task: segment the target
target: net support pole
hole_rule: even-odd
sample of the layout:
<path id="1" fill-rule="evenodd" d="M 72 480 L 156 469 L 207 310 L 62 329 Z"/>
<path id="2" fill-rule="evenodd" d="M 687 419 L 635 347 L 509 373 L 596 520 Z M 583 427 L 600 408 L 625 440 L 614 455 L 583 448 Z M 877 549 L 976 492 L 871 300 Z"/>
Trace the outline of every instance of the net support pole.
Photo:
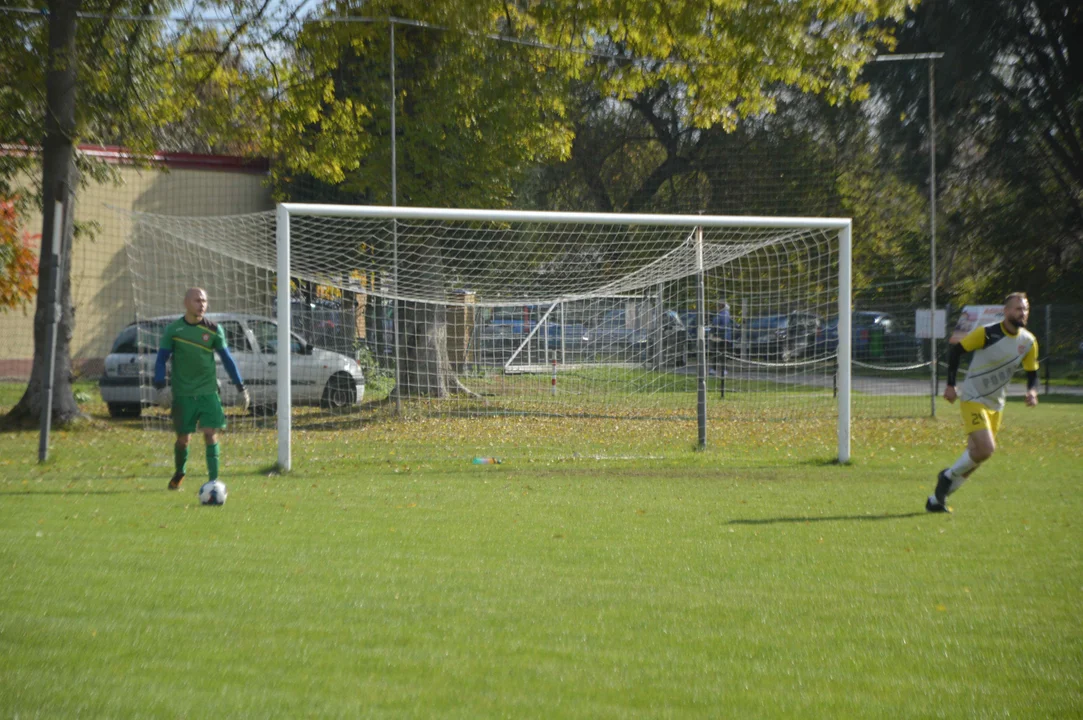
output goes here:
<path id="1" fill-rule="evenodd" d="M 654 325 L 651 334 L 651 340 L 653 344 L 648 343 L 648 362 L 651 369 L 663 370 L 662 335 L 662 323 L 663 319 L 662 302 L 662 288 L 660 282 L 655 288 L 655 302 L 650 306 L 652 316 L 650 322 Z M 657 349 L 652 353 L 652 347 Z"/>
<path id="2" fill-rule="evenodd" d="M 931 387 L 930 400 L 930 417 L 936 417 L 936 401 L 938 393 L 938 379 L 937 346 L 935 329 L 937 272 L 936 265 L 936 207 L 936 136 L 935 113 L 935 58 L 930 57 L 928 61 L 929 87 L 930 158 L 930 321 L 934 331 L 930 333 L 931 365 L 930 380 Z"/>
<path id="3" fill-rule="evenodd" d="M 935 108 L 935 60 L 944 57 L 944 53 L 938 52 L 878 55 L 873 59 L 878 62 L 901 62 L 928 61 L 930 162 L 929 182 L 930 194 L 930 323 L 932 331 L 930 333 L 930 412 L 932 417 L 936 417 L 936 402 L 938 390 L 937 340 L 935 334 L 936 300 L 936 143 Z"/>
<path id="4" fill-rule="evenodd" d="M 566 345 L 567 325 L 565 313 L 565 304 L 563 300 L 560 303 L 560 324 L 561 328 L 560 339 L 560 360 L 561 364 L 566 364 Z"/>
<path id="5" fill-rule="evenodd" d="M 838 368 L 838 390 L 837 394 L 838 412 L 838 460 L 840 464 L 849 462 L 851 453 L 851 375 L 852 311 L 851 307 L 852 283 L 852 249 L 851 224 L 848 223 L 839 233 L 838 344 L 837 352 Z"/>
<path id="6" fill-rule="evenodd" d="M 707 381 L 706 324 L 701 320 L 697 325 L 697 407 L 698 449 L 706 449 L 706 411 Z M 703 247 L 703 230 L 701 226 L 696 228 L 696 260 L 697 282 L 697 299 L 698 317 L 706 317 L 706 300 Z"/>
<path id="7" fill-rule="evenodd" d="M 55 378 L 57 335 L 62 312 L 60 299 L 62 295 L 60 285 L 62 276 L 60 267 L 63 256 L 60 250 L 63 239 L 64 208 L 62 200 L 55 201 L 48 290 L 45 305 L 48 314 L 46 332 L 45 369 L 42 377 L 39 446 L 39 464 L 48 460 Z"/>
<path id="8" fill-rule="evenodd" d="M 277 398 L 278 468 L 280 472 L 289 472 L 291 465 L 291 374 L 290 351 L 291 326 L 290 303 L 290 217 L 288 209 L 279 203 L 276 210 L 277 302 L 277 314 L 278 344 L 276 358 L 278 364 L 275 374 L 277 382 Z"/>
<path id="9" fill-rule="evenodd" d="M 1045 341 L 1047 344 L 1047 354 L 1044 359 L 1045 381 L 1045 393 L 1047 396 L 1050 392 L 1050 368 L 1052 357 L 1048 350 L 1050 341 L 1052 337 L 1052 306 L 1046 303 L 1045 310 Z"/>
<path id="10" fill-rule="evenodd" d="M 392 218 L 392 227 L 393 284 L 395 296 L 392 301 L 392 329 L 394 337 L 395 379 L 394 395 L 396 416 L 402 416 L 402 366 L 400 352 L 399 301 L 398 226 L 398 218 Z M 393 20 L 390 24 L 390 95 L 391 173 L 391 207 L 397 207 L 397 141 L 396 118 L 397 114 L 395 44 L 395 24 Z"/>

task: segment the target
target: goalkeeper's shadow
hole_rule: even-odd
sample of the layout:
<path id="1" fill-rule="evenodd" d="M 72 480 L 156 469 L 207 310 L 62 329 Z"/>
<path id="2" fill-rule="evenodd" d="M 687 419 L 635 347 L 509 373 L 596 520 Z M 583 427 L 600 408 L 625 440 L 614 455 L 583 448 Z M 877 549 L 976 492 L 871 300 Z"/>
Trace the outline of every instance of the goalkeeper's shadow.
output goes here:
<path id="1" fill-rule="evenodd" d="M 158 491 L 158 489 L 144 487 L 127 489 L 122 488 L 81 490 L 71 489 L 57 489 L 53 490 L 45 489 L 0 491 L 0 497 L 12 498 L 22 496 L 83 496 L 106 495 L 123 495 L 146 494 Z"/>
<path id="2" fill-rule="evenodd" d="M 870 515 L 801 516 L 753 519 L 736 519 L 728 521 L 728 525 L 764 525 L 786 523 L 840 522 L 851 521 L 874 521 L 897 520 L 927 516 L 927 512 L 910 512 L 905 513 Z"/>

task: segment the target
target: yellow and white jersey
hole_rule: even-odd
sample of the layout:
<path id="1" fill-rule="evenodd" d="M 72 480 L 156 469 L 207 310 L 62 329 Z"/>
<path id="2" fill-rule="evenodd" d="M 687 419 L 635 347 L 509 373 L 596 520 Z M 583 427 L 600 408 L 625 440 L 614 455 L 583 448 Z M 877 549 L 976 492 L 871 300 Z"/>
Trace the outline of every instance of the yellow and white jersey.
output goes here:
<path id="1" fill-rule="evenodd" d="M 973 352 L 967 374 L 962 386 L 960 397 L 964 402 L 979 402 L 995 412 L 1002 412 L 1005 403 L 1006 389 L 1014 373 L 1021 364 L 1026 371 L 1038 371 L 1038 344 L 1034 335 L 1024 328 L 1019 328 L 1016 334 L 1008 334 L 1002 322 L 977 328 L 964 337 L 959 343 L 964 351 Z"/>

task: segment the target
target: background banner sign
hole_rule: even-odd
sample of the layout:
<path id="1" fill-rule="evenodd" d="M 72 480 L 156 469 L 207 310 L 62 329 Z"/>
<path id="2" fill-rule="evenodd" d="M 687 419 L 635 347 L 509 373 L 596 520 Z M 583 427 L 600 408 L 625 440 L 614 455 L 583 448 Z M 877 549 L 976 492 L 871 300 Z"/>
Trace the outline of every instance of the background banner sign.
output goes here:
<path id="1" fill-rule="evenodd" d="M 985 326 L 1003 321 L 1003 305 L 969 305 L 964 307 L 948 343 L 957 343 L 971 331 L 978 326 Z"/>

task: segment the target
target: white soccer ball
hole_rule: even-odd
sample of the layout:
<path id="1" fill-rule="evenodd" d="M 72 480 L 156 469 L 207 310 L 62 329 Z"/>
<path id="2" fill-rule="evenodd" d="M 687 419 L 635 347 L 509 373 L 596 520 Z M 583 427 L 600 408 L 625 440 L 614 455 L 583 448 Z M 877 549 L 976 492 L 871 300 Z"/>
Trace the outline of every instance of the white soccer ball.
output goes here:
<path id="1" fill-rule="evenodd" d="M 199 489 L 199 498 L 202 505 L 222 505 L 226 502 L 227 496 L 227 489 L 225 484 L 218 480 L 205 482 Z"/>

